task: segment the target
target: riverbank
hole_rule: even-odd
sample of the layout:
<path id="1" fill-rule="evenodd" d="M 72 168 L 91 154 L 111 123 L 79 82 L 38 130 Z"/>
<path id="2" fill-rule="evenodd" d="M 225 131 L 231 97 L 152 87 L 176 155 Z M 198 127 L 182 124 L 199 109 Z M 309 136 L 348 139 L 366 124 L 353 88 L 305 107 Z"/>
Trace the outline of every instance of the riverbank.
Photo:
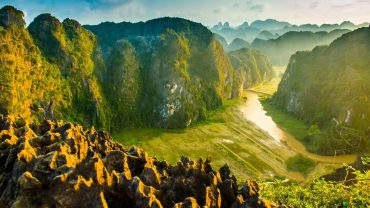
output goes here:
<path id="1" fill-rule="evenodd" d="M 245 118 L 251 121 L 255 124 L 260 128 L 268 133 L 272 137 L 277 141 L 286 145 L 290 149 L 300 154 L 317 162 L 334 163 L 340 164 L 345 163 L 349 164 L 355 161 L 356 155 L 323 156 L 312 153 L 307 151 L 304 145 L 297 139 L 297 136 L 303 137 L 307 128 L 304 123 L 292 117 L 283 114 L 283 112 L 275 112 L 274 115 L 279 115 L 273 118 L 268 114 L 272 112 L 267 112 L 264 107 L 261 103 L 259 96 L 256 92 L 252 91 L 246 91 L 244 95 L 248 98 L 245 106 L 241 108 Z M 280 127 L 275 121 L 276 119 L 280 119 L 280 123 L 284 123 L 291 131 L 287 131 L 286 129 Z M 291 132 L 295 132 L 296 136 L 293 136 Z"/>
<path id="2" fill-rule="evenodd" d="M 187 156 L 197 161 L 198 157 L 204 158 L 211 156 L 215 160 L 214 164 L 217 169 L 227 163 L 232 167 L 232 171 L 238 179 L 253 178 L 269 179 L 275 176 L 303 182 L 308 182 L 341 166 L 342 163 L 329 163 L 319 161 L 309 174 L 305 177 L 302 173 L 288 171 L 286 167 L 286 160 L 297 155 L 296 151 L 290 148 L 282 142 L 277 141 L 265 131 L 249 120 L 245 118 L 243 111 L 248 105 L 242 100 L 238 100 L 235 104 L 225 107 L 225 109 L 216 112 L 210 117 L 208 122 L 203 124 L 199 124 L 190 128 L 182 130 L 169 130 L 148 128 L 144 129 L 126 129 L 119 133 L 113 135 L 114 139 L 127 146 L 135 145 L 144 149 L 150 154 L 161 160 L 165 160 L 174 165 L 182 155 Z"/>

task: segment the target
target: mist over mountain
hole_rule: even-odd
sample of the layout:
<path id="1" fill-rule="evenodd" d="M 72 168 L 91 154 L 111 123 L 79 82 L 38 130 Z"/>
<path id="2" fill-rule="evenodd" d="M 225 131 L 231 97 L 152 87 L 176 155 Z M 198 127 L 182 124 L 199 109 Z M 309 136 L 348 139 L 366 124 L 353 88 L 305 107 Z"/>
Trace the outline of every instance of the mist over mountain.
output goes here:
<path id="1" fill-rule="evenodd" d="M 229 43 L 236 38 L 240 38 L 250 42 L 257 38 L 260 33 L 264 31 L 269 32 L 275 36 L 271 38 L 276 38 L 275 34 L 280 36 L 288 32 L 294 31 L 299 32 L 303 31 L 316 32 L 324 31 L 326 32 L 330 32 L 334 30 L 341 29 L 354 30 L 358 28 L 365 27 L 369 27 L 370 23 L 364 23 L 356 25 L 349 21 L 345 21 L 340 24 L 324 24 L 320 25 L 314 24 L 307 24 L 297 25 L 291 24 L 287 22 L 270 19 L 265 20 L 257 20 L 249 24 L 246 22 L 239 26 L 233 27 L 230 26 L 230 23 L 227 22 L 223 24 L 221 22 L 217 25 L 213 26 L 211 29 L 212 32 L 217 33 L 226 38 Z"/>
<path id="2" fill-rule="evenodd" d="M 340 29 L 329 32 L 289 32 L 275 39 L 264 40 L 260 39 L 256 39 L 252 42 L 250 47 L 259 50 L 267 56 L 274 65 L 287 65 L 291 56 L 298 51 L 312 50 L 314 47 L 322 45 L 327 45 L 339 37 L 351 30 Z"/>

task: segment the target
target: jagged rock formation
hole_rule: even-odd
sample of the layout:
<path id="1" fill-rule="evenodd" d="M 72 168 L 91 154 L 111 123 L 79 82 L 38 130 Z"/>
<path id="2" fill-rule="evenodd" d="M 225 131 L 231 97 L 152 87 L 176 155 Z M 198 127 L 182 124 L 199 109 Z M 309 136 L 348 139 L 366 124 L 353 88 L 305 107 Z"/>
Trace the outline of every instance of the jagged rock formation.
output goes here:
<path id="1" fill-rule="evenodd" d="M 370 85 L 369 83 L 370 65 L 369 59 L 370 55 L 369 44 L 370 46 L 370 28 L 362 28 L 346 34 L 336 40 L 328 46 L 316 47 L 313 51 L 299 52 L 290 58 L 290 62 L 277 91 L 273 98 L 273 103 L 279 106 L 303 120 L 312 125 L 308 134 L 303 142 L 306 143 L 309 150 L 323 154 L 329 154 L 355 152 L 369 152 L 370 148 Z"/>
<path id="2" fill-rule="evenodd" d="M 178 208 L 197 207 L 271 207 L 270 203 L 259 198 L 258 191 L 258 184 L 253 181 L 246 181 L 241 190 L 238 190 L 237 181 L 231 174 L 227 164 L 218 171 L 212 169 L 209 157 L 206 161 L 199 160 L 195 162 L 184 156 L 176 165 L 170 165 L 164 161 L 160 161 L 147 155 L 143 150 L 133 147 L 128 149 L 113 141 L 109 134 L 93 129 L 84 129 L 79 125 L 70 123 L 45 121 L 40 125 L 25 122 L 21 117 L 10 116 L 6 117 L 0 115 L 0 207 L 174 207 Z"/>

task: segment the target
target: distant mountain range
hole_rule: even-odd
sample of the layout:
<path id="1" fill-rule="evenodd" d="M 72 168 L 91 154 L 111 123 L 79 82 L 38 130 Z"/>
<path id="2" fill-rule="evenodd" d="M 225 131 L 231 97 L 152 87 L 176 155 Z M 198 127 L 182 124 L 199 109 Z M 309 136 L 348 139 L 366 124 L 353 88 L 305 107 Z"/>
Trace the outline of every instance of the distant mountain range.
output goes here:
<path id="1" fill-rule="evenodd" d="M 235 38 L 229 45 L 223 36 L 215 33 L 215 39 L 219 41 L 226 51 L 230 52 L 238 50 L 244 48 L 249 48 L 261 51 L 265 55 L 266 55 L 273 65 L 282 66 L 287 65 L 290 57 L 294 54 L 299 51 L 311 50 L 315 47 L 321 45 L 327 45 L 344 34 L 349 32 L 352 30 L 342 29 L 337 29 L 330 32 L 326 32 L 324 31 L 320 32 L 300 31 L 301 32 L 294 31 L 288 32 L 276 38 L 271 38 L 272 33 L 266 31 L 262 31 L 259 36 L 261 38 L 257 38 L 251 43 L 250 43 L 240 38 Z"/>
<path id="2" fill-rule="evenodd" d="M 291 56 L 297 52 L 300 51 L 312 50 L 314 47 L 322 45 L 327 45 L 344 34 L 350 32 L 350 30 L 344 29 L 339 29 L 329 32 L 324 32 L 326 31 L 318 32 L 312 32 L 308 31 L 298 32 L 293 31 L 285 33 L 285 34 L 275 39 L 264 40 L 260 39 L 255 39 L 249 47 L 260 51 L 268 57 L 272 64 L 281 66 L 283 65 L 287 65 Z"/>
<path id="3" fill-rule="evenodd" d="M 228 22 L 222 23 L 221 22 L 211 28 L 211 32 L 217 33 L 224 37 L 229 43 L 236 38 L 240 38 L 251 43 L 254 39 L 258 38 L 265 39 L 259 34 L 262 32 L 266 33 L 267 32 L 271 33 L 270 37 L 275 38 L 276 36 L 280 36 L 288 32 L 293 31 L 304 31 L 317 32 L 321 31 L 330 32 L 337 29 L 341 29 L 354 30 L 358 28 L 370 26 L 370 23 L 365 23 L 357 25 L 349 21 L 346 21 L 340 24 L 321 24 L 323 25 L 310 24 L 296 25 L 286 22 L 270 19 L 266 20 L 257 20 L 251 23 L 245 22 L 239 26 L 231 27 Z"/>

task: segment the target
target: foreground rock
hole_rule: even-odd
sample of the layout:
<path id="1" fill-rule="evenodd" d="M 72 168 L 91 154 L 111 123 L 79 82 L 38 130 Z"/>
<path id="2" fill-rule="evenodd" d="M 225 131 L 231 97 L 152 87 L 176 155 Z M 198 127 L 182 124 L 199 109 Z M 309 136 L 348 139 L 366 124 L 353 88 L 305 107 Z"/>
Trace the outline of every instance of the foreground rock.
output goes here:
<path id="1" fill-rule="evenodd" d="M 45 121 L 40 125 L 26 123 L 22 118 L 0 115 L 0 207 L 174 207 L 178 208 L 197 207 L 271 207 L 269 203 L 259 198 L 257 182 L 251 181 L 246 181 L 243 187 L 239 190 L 234 176 L 230 176 L 230 171 L 227 165 L 216 171 L 212 170 L 210 159 L 193 162 L 184 156 L 175 166 L 148 156 L 143 150 L 132 147 L 128 149 L 113 141 L 109 134 L 91 129 L 85 129 L 78 125 L 69 123 Z"/>

